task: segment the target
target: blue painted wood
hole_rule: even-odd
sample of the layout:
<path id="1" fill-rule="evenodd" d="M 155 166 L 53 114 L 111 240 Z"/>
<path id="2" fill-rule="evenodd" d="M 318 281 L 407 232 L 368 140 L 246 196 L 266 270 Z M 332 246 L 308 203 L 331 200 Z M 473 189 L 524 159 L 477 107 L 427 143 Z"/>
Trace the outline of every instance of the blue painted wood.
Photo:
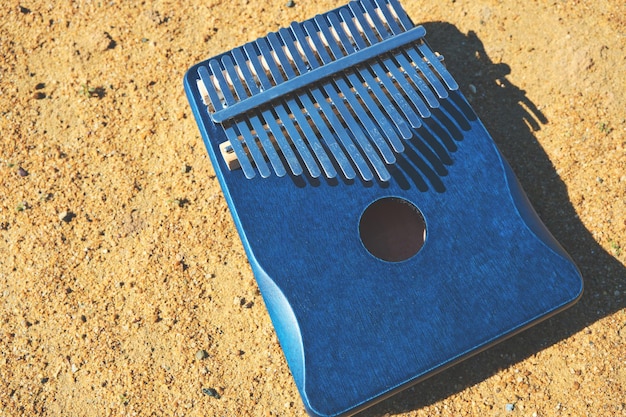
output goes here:
<path id="1" fill-rule="evenodd" d="M 219 153 L 219 144 L 227 140 L 228 130 L 212 121 L 197 85 L 198 74 L 205 74 L 207 61 L 190 68 L 185 78 L 185 89 L 212 162 L 305 407 L 313 416 L 344 416 L 352 414 L 471 355 L 573 304 L 582 293 L 582 279 L 575 265 L 537 217 L 508 166 L 485 129 L 459 91 L 448 91 L 417 129 L 411 128 L 412 138 L 404 142 L 405 151 L 394 153 L 396 162 L 387 166 L 389 181 L 322 177 L 287 172 L 287 176 L 250 177 L 245 170 L 229 170 Z M 398 197 L 408 200 L 422 212 L 428 233 L 422 250 L 404 262 L 387 262 L 370 255 L 359 238 L 359 219 L 368 205 L 383 197 Z M 455 80 L 443 79 L 449 87 Z"/>

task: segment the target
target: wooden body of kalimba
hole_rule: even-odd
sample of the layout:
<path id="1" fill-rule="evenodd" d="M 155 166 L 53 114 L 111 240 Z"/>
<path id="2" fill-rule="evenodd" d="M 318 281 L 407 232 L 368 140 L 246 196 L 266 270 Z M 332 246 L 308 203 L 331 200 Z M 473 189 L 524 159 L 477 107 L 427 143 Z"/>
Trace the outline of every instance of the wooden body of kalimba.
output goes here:
<path id="1" fill-rule="evenodd" d="M 423 39 L 423 28 L 414 27 L 395 0 L 363 0 L 327 13 L 191 67 L 185 79 L 186 92 L 251 265 L 307 411 L 318 416 L 349 415 L 431 375 L 571 305 L 582 293 L 582 280 L 575 265 L 537 217 L 506 162 L 442 64 Z"/>

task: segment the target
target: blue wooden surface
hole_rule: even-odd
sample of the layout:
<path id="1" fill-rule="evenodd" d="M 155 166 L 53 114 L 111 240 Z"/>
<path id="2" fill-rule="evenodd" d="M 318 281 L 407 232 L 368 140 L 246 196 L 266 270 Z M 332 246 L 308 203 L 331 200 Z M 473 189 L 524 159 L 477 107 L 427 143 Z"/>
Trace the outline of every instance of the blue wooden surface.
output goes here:
<path id="1" fill-rule="evenodd" d="M 405 152 L 396 154 L 397 163 L 388 167 L 393 178 L 388 182 L 314 178 L 305 175 L 246 179 L 241 170 L 228 171 L 217 146 L 227 140 L 221 127 L 213 123 L 201 99 L 196 83 L 199 65 L 191 68 L 185 79 L 185 87 L 204 140 L 294 378 L 309 414 L 319 416 L 349 415 L 555 313 L 576 301 L 582 293 L 582 280 L 578 269 L 541 223 L 530 206 L 511 171 L 484 128 L 460 93 L 453 90 L 407 143 Z M 394 264 L 377 259 L 365 249 L 359 237 L 359 218 L 369 204 L 386 196 L 402 197 L 417 206 L 426 220 L 427 236 L 423 248 L 412 258 Z"/>

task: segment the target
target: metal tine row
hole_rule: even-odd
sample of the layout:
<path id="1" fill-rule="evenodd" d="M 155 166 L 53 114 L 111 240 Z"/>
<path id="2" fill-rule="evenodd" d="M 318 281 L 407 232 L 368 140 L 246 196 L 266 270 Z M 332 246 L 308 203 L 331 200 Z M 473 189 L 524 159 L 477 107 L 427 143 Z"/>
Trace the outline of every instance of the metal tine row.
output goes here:
<path id="1" fill-rule="evenodd" d="M 327 177 L 332 178 L 336 177 L 337 173 L 332 162 L 329 158 L 315 131 L 311 127 L 307 118 L 303 111 L 304 110 L 311 114 L 314 112 L 315 107 L 306 94 L 298 94 L 299 104 L 293 96 L 287 96 L 284 100 L 290 109 L 293 116 L 308 142 L 310 147 L 320 163 Z M 332 135 L 321 135 L 328 147 L 332 152 L 340 166 L 346 168 L 350 165 L 347 161 L 344 154 L 337 145 Z M 276 63 L 273 59 L 265 59 L 268 63 L 270 73 L 277 85 L 285 80 Z M 264 50 L 261 46 L 261 54 L 266 56 L 270 56 L 270 50 Z M 281 63 L 285 71 L 288 72 L 289 62 Z M 260 39 L 256 41 L 260 47 L 265 41 L 265 39 Z M 346 174 L 354 178 L 354 172 L 348 170 Z M 289 74 L 295 77 L 295 73 Z M 314 125 L 317 125 L 314 119 Z"/>
<path id="2" fill-rule="evenodd" d="M 277 133 L 273 135 L 284 157 L 295 176 L 302 174 L 302 168 L 290 145 L 284 135 Z M 242 72 L 242 77 L 248 88 L 252 94 L 258 94 L 260 91 L 254 80 L 251 70 L 248 67 L 246 58 L 240 49 L 233 50 L 233 55 L 235 62 Z M 268 109 L 262 109 L 261 112 L 263 118 L 272 132 L 280 132 L 280 128 L 276 121 L 276 117 L 272 111 Z M 280 176 L 278 172 L 276 174 Z"/>
<path id="3" fill-rule="evenodd" d="M 395 156 L 389 145 L 397 152 L 405 150 L 397 132 L 406 140 L 413 135 L 404 118 L 416 129 L 422 123 L 405 98 L 413 104 L 423 118 L 431 113 L 406 77 L 412 81 L 431 107 L 438 107 L 438 102 L 424 81 L 422 74 L 440 97 L 448 93 L 414 48 L 409 48 L 406 56 L 401 52 L 394 53 L 393 59 L 387 56 L 369 66 L 349 71 L 342 77 L 323 81 L 321 86 L 275 101 L 273 107 L 248 112 L 245 117 L 226 122 L 225 131 L 245 176 L 251 179 L 256 174 L 247 155 L 252 158 L 261 176 L 270 176 L 264 153 L 277 176 L 284 176 L 286 171 L 268 133 L 268 129 L 294 175 L 301 175 L 302 168 L 290 145 L 290 140 L 310 175 L 316 177 L 321 174 L 317 160 L 328 178 L 337 176 L 335 168 L 318 138 L 322 138 L 346 178 L 354 178 L 356 174 L 344 151 L 365 180 L 370 180 L 374 177 L 360 150 L 366 157 L 380 179 L 386 181 L 391 177 L 385 165 L 395 163 Z M 398 33 L 411 29 L 413 25 L 395 0 L 375 0 L 378 8 L 369 0 L 362 0 L 363 7 L 355 2 L 340 11 L 340 19 L 334 12 L 290 27 L 233 50 L 231 54 L 209 62 L 210 72 L 203 66 L 199 75 L 216 112 L 317 67 L 358 51 Z M 443 75 L 454 81 L 431 51 L 423 43 L 417 47 L 449 87 L 454 87 Z M 400 114 L 382 89 L 389 93 L 404 116 Z M 439 64 L 444 71 L 438 70 L 435 64 Z M 382 108 L 390 116 L 385 118 Z M 372 141 L 367 140 L 363 128 Z"/>
<path id="4" fill-rule="evenodd" d="M 384 136 L 401 152 L 404 148 L 395 130 L 386 117 L 383 116 L 378 104 L 370 96 L 363 84 L 353 72 L 349 71 L 345 75 L 350 84 L 342 77 L 338 77 L 333 80 L 334 87 L 338 88 L 340 93 L 354 112 L 362 125 L 369 134 L 387 164 L 394 164 L 396 159 Z M 313 35 L 311 25 L 305 25 L 308 29 L 309 37 L 314 44 L 316 51 L 311 48 L 302 27 L 298 25 L 292 25 L 291 29 L 301 47 L 310 66 L 316 68 L 333 60 L 327 53 L 315 31 Z M 347 116 L 351 112 L 339 110 L 341 117 Z M 337 91 L 332 89 L 325 89 L 330 94 L 336 95 Z M 353 93 L 352 87 L 361 98 L 361 100 Z M 331 101 L 336 105 L 338 101 L 331 97 Z M 373 118 L 367 112 L 368 108 L 372 112 Z M 322 62 L 318 61 L 316 57 L 318 53 Z M 379 122 L 382 129 L 376 124 L 375 120 Z M 365 109 L 360 103 L 365 103 Z"/>
<path id="5" fill-rule="evenodd" d="M 373 64 L 374 71 L 401 108 L 403 112 L 414 128 L 420 128 L 421 121 L 404 98 L 403 94 L 396 89 L 391 79 L 385 75 L 388 71 L 418 111 L 423 118 L 430 117 L 429 109 L 399 68 L 402 67 L 432 107 L 437 107 L 439 104 L 432 92 L 424 82 L 420 74 L 413 70 L 411 64 L 401 52 L 394 55 L 395 61 L 387 57 L 382 58 L 383 67 L 377 63 Z M 363 0 L 362 4 L 372 25 L 377 31 L 379 37 L 383 40 L 393 35 L 405 31 L 400 29 L 389 9 L 386 2 L 377 1 L 378 9 L 368 0 Z M 367 40 L 371 43 L 376 42 L 375 35 L 372 31 L 364 30 Z M 358 5 L 353 5 L 352 10 L 356 9 Z M 400 7 L 400 13 L 405 13 Z M 356 17 L 361 15 L 355 12 Z M 364 25 L 359 21 L 362 27 Z"/>
<path id="6" fill-rule="evenodd" d="M 360 153 L 349 132 L 353 132 L 359 146 L 373 167 L 381 180 L 388 180 L 390 175 L 385 165 L 362 132 L 360 124 L 366 129 L 387 164 L 395 163 L 395 156 L 376 124 L 363 108 L 349 85 L 340 78 L 332 82 L 324 82 L 320 89 L 314 86 L 309 93 L 313 98 L 313 102 L 307 93 L 297 94 L 302 106 L 301 110 L 290 105 L 293 114 L 316 154 L 328 177 L 335 176 L 331 163 L 327 160 L 314 132 L 310 128 L 301 111 L 306 111 L 313 123 L 317 127 L 338 164 L 347 178 L 354 178 L 355 174 L 343 151 L 345 150 L 363 178 L 370 181 L 373 177 L 371 170 Z M 315 58 L 325 49 L 312 22 L 306 22 L 302 25 L 293 24 L 289 30 L 281 30 L 279 34 L 290 60 L 284 62 L 281 52 L 281 46 L 274 44 L 275 56 L 288 78 L 297 76 L 290 66 L 293 61 L 298 72 L 302 73 L 319 67 L 321 63 Z M 383 115 L 378 104 L 372 99 L 360 80 L 353 74 L 349 74 L 350 83 L 362 96 L 367 108 L 381 121 L 382 130 L 389 138 L 396 152 L 402 152 L 404 148 L 393 127 Z M 284 81 L 275 67 L 274 59 L 264 59 L 277 85 Z M 402 129 L 404 138 L 410 137 L 411 133 L 401 116 L 394 119 L 397 126 Z M 328 23 L 319 15 L 316 23 L 322 28 L 328 29 Z M 344 148 L 338 145 L 330 129 L 334 130 Z M 356 114 L 358 123 L 344 102 L 344 99 Z M 324 56 L 321 65 L 331 62 L 331 57 Z M 339 122 L 338 117 L 332 106 L 333 104 L 344 123 Z M 262 56 L 269 57 L 269 53 L 261 49 Z M 331 39 L 330 32 L 325 32 L 326 39 Z M 342 128 L 345 122 L 349 129 Z M 327 125 L 321 115 L 329 122 Z M 339 53 L 333 59 L 340 58 Z"/>
<path id="7" fill-rule="evenodd" d="M 362 176 L 366 180 L 370 180 L 374 177 L 369 167 L 363 159 L 349 133 L 351 131 L 359 146 L 374 168 L 379 178 L 385 181 L 389 179 L 390 175 L 385 165 L 362 131 L 360 123 L 356 121 L 340 96 L 342 94 L 349 102 L 354 96 L 345 82 L 340 78 L 334 82 L 327 80 L 322 81 L 321 86 L 311 88 L 311 94 L 328 120 Z M 299 71 L 304 71 L 307 67 L 316 68 L 321 64 L 315 59 L 315 55 L 308 43 L 300 25 L 293 24 L 289 30 L 284 29 L 279 32 Z M 379 132 L 374 128 L 369 128 L 373 123 L 367 115 L 359 114 L 362 124 L 370 133 L 374 132 L 379 138 L 378 143 L 387 148 L 383 155 L 395 162 L 394 154 L 387 146 Z M 296 46 L 299 46 L 308 64 L 304 62 Z M 343 124 L 338 119 L 338 114 L 348 127 L 347 131 L 343 128 Z M 338 109 L 336 114 L 332 107 Z M 316 112 L 313 108 L 310 113 Z"/>
<path id="8" fill-rule="evenodd" d="M 410 19 L 397 0 L 374 0 L 383 14 L 384 14 L 394 35 L 407 30 L 414 26 Z M 418 49 L 428 61 L 433 68 L 442 79 L 450 90 L 458 90 L 458 84 L 442 63 L 424 41 L 418 45 Z M 390 11 L 396 17 L 402 27 L 401 28 L 396 24 L 394 19 L 386 14 Z M 360 0 L 366 5 L 371 0 Z M 414 58 L 416 64 L 421 61 Z M 435 88 L 439 95 L 441 91 Z M 446 95 L 441 98 L 447 97 L 447 91 Z M 431 83 L 433 82 L 429 79 Z"/>
<path id="9" fill-rule="evenodd" d="M 230 142 L 239 162 L 243 172 L 247 179 L 253 178 L 255 175 L 255 171 L 249 160 L 245 150 L 239 140 L 239 133 L 232 124 L 229 124 L 224 126 L 225 133 Z M 212 88 L 214 85 L 212 81 L 212 76 L 206 66 L 200 66 L 198 72 L 201 80 L 205 87 L 205 89 L 211 103 L 216 111 L 223 109 L 222 99 L 218 94 L 216 89 Z"/>
<path id="10" fill-rule="evenodd" d="M 379 36 L 381 40 L 410 29 L 414 26 L 408 17 L 399 6 L 395 10 L 399 20 L 403 25 L 402 30 L 398 25 L 393 17 L 384 13 L 388 10 L 386 4 L 378 0 L 379 9 L 384 18 L 384 24 L 376 13 L 370 0 L 363 0 L 358 3 L 350 3 L 350 7 L 365 36 L 367 43 L 361 42 L 359 47 L 364 48 L 379 41 Z M 424 80 L 425 78 L 440 98 L 446 98 L 448 94 L 446 89 L 441 83 L 439 79 L 430 69 L 428 65 L 418 53 L 414 47 L 410 47 L 394 55 L 395 63 L 390 58 L 383 58 L 384 65 L 391 72 L 398 70 L 398 66 L 402 67 L 404 71 L 415 85 L 426 100 L 431 108 L 438 108 L 440 103 Z M 406 83 L 405 77 L 394 77 L 398 82 L 423 117 L 430 117 L 430 111 L 424 104 L 411 85 Z M 372 22 L 376 33 L 371 28 L 368 21 L 364 19 L 361 5 L 366 8 L 367 16 Z M 386 26 L 390 29 L 391 33 L 387 31 Z M 439 62 L 433 54 L 435 61 Z M 418 47 L 425 43 L 421 42 Z"/>
<path id="11" fill-rule="evenodd" d="M 284 105 L 282 101 L 277 103 L 273 108 L 276 113 L 273 121 L 280 120 L 288 134 L 289 139 L 291 140 L 312 177 L 318 177 L 321 173 L 319 167 L 301 136 L 299 130 L 294 124 L 289 115 L 293 110 L 299 108 L 293 98 L 289 98 Z M 268 90 L 272 85 L 261 63 L 252 43 L 243 46 L 247 56 L 247 62 L 251 63 L 254 72 L 263 89 Z M 272 130 L 274 137 L 282 136 L 282 131 L 274 126 Z M 318 155 L 320 149 L 312 149 L 318 152 L 315 154 L 322 158 L 326 155 Z M 252 83 L 254 79 L 249 79 L 248 82 Z M 255 43 L 259 44 L 260 40 Z M 270 128 L 273 126 L 269 124 Z"/>
<path id="12" fill-rule="evenodd" d="M 363 45 L 361 36 L 354 37 L 350 42 L 354 45 L 361 40 L 359 50 L 369 45 L 379 42 L 378 37 L 383 40 L 394 34 L 398 34 L 414 27 L 411 21 L 396 0 L 374 0 L 375 4 L 370 0 L 362 0 L 358 2 L 352 2 L 349 6 L 356 22 L 351 25 L 357 29 L 355 35 L 361 34 L 366 36 L 367 44 Z M 393 65 L 397 71 L 401 66 L 424 96 L 431 107 L 438 107 L 438 102 L 419 75 L 421 73 L 429 82 L 435 91 L 443 98 L 447 96 L 446 90 L 436 76 L 428 68 L 428 63 L 422 62 L 424 58 L 428 61 L 444 80 L 450 89 L 459 88 L 445 68 L 425 43 L 421 43 L 417 48 L 410 48 L 406 53 L 420 71 L 410 71 L 411 65 L 404 54 L 395 55 L 399 65 Z M 287 45 L 281 45 L 276 47 L 272 47 L 267 54 L 262 52 L 258 56 L 264 70 L 268 74 L 270 62 L 278 62 L 281 70 L 292 66 L 294 56 L 287 49 Z M 222 102 L 226 103 L 221 91 L 223 87 L 233 90 L 233 78 L 228 74 L 224 74 L 227 81 L 225 86 L 220 86 L 214 76 L 211 83 L 218 91 L 218 95 L 222 97 Z M 353 18 L 344 8 L 341 13 L 344 20 L 341 25 L 345 28 Z M 243 67 L 237 66 L 237 78 L 245 78 Z M 301 44 L 296 44 L 297 50 L 302 57 L 306 58 Z M 268 88 L 281 83 L 271 78 Z M 282 60 L 278 56 L 281 52 L 288 57 L 286 62 Z M 331 25 L 334 39 L 337 41 L 336 28 Z M 260 85 L 256 71 L 252 71 L 253 76 Z M 250 95 L 246 95 L 245 99 L 257 94 L 250 90 Z M 324 39 L 324 45 L 330 44 L 330 39 Z M 300 74 L 307 72 L 311 68 L 307 66 Z M 276 33 L 272 33 L 266 38 L 275 37 Z M 376 29 L 378 34 L 374 34 L 372 27 Z M 418 54 L 417 49 L 422 53 L 423 57 Z M 388 67 L 389 73 L 393 70 Z"/>
<path id="13" fill-rule="evenodd" d="M 333 164 L 319 141 L 318 136 L 322 137 L 346 178 L 351 179 L 357 175 L 344 153 L 345 150 L 363 178 L 370 181 L 374 176 L 352 139 L 350 130 L 380 178 L 386 181 L 391 177 L 384 164 L 361 132 L 359 125 L 346 108 L 339 94 L 353 96 L 347 84 L 339 93 L 327 82 L 323 87 L 325 95 L 315 87 L 307 93 L 298 93 L 296 98 L 286 97 L 273 107 L 276 115 L 268 114 L 268 110 L 263 110 L 263 117 L 277 142 L 286 141 L 275 119 L 280 121 L 308 169 L 311 176 L 316 177 L 320 175 L 319 169 L 301 135 L 303 134 L 321 165 L 327 177 L 332 178 L 337 175 Z M 252 94 L 284 81 L 283 72 L 288 79 L 298 76 L 289 63 L 293 62 L 300 73 L 320 65 L 313 57 L 314 53 L 310 50 L 300 26 L 293 25 L 291 31 L 284 29 L 279 32 L 280 40 L 272 34 L 267 38 L 273 49 L 269 51 L 266 39 L 260 39 L 243 47 L 247 57 L 246 62 L 241 62 L 239 49 L 233 52 L 237 65 L 244 72 L 248 72 L 247 63 L 256 76 L 251 78 L 250 74 L 242 74 Z M 239 121 L 236 125 L 263 177 L 267 171 L 261 172 L 265 161 L 258 161 L 258 149 L 248 130 Z M 234 69 L 230 68 L 226 71 L 237 94 L 241 100 L 245 92 Z M 331 102 L 338 103 L 337 108 L 349 129 L 345 129 L 326 98 L 331 97 Z M 388 163 L 392 163 L 396 160 L 392 150 L 383 148 Z M 225 105 L 231 105 L 233 100 L 231 92 L 224 92 Z M 373 125 L 371 119 L 364 114 L 360 121 Z M 321 134 L 317 135 L 310 125 L 307 115 Z M 238 146 L 232 146 L 239 160 L 241 151 Z M 266 59 L 271 53 L 284 71 L 280 71 L 274 59 Z M 271 144 L 262 143 L 263 147 L 269 150 L 268 154 L 272 153 Z M 230 67 L 231 62 L 223 57 L 222 65 Z M 213 74 L 219 73 L 219 65 L 213 64 Z M 307 64 L 302 60 L 301 54 L 308 55 Z M 221 110 L 221 105 L 218 101 L 215 106 L 216 110 Z M 266 67 L 272 79 L 272 83 L 264 70 Z M 225 82 L 218 74 L 218 84 Z M 336 135 L 342 143 L 343 149 L 335 139 Z M 262 85 L 256 87 L 255 78 Z M 255 131 L 259 134 L 258 121 Z M 299 174 L 292 166 L 292 173 Z M 380 143 L 386 146 L 381 136 Z M 288 145 L 280 148 L 289 149 Z M 260 55 L 255 52 L 257 47 Z M 281 45 L 285 45 L 285 51 Z"/>
<path id="14" fill-rule="evenodd" d="M 354 178 L 356 174 L 330 129 L 334 129 L 337 135 L 359 171 L 363 178 L 370 180 L 373 177 L 371 171 L 361 155 L 346 135 L 345 130 L 337 129 L 341 125 L 332 109 L 321 92 L 318 88 L 314 88 L 308 93 L 302 93 L 298 94 L 298 98 L 308 112 L 314 124 L 318 129 L 339 165 L 346 178 L 350 179 Z M 282 43 L 278 37 L 274 34 L 270 34 L 268 38 L 275 52 L 279 62 L 281 63 L 287 79 L 295 78 L 297 74 L 288 62 L 295 62 L 297 71 L 304 67 L 304 62 L 296 61 L 292 57 L 290 61 L 287 55 L 292 56 L 291 51 L 282 49 L 283 44 L 292 44 L 293 43 L 284 41 L 289 38 L 288 31 L 283 31 L 280 35 L 283 40 Z M 318 103 L 319 109 L 313 104 Z M 324 120 L 325 117 L 328 122 L 328 126 Z M 309 94 L 314 98 L 312 102 Z"/>

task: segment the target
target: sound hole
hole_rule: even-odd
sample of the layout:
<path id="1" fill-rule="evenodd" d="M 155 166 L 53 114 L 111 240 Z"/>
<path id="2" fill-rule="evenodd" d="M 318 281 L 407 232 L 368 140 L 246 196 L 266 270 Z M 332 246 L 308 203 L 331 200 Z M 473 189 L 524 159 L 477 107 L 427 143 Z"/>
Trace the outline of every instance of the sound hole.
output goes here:
<path id="1" fill-rule="evenodd" d="M 400 198 L 392 197 L 386 197 L 378 200 L 369 205 L 362 215 L 359 224 L 359 231 L 361 240 L 366 249 L 375 257 L 388 262 L 400 262 L 408 259 L 417 254 L 424 244 L 426 236 L 426 226 L 423 216 L 417 207 L 408 201 Z"/>

